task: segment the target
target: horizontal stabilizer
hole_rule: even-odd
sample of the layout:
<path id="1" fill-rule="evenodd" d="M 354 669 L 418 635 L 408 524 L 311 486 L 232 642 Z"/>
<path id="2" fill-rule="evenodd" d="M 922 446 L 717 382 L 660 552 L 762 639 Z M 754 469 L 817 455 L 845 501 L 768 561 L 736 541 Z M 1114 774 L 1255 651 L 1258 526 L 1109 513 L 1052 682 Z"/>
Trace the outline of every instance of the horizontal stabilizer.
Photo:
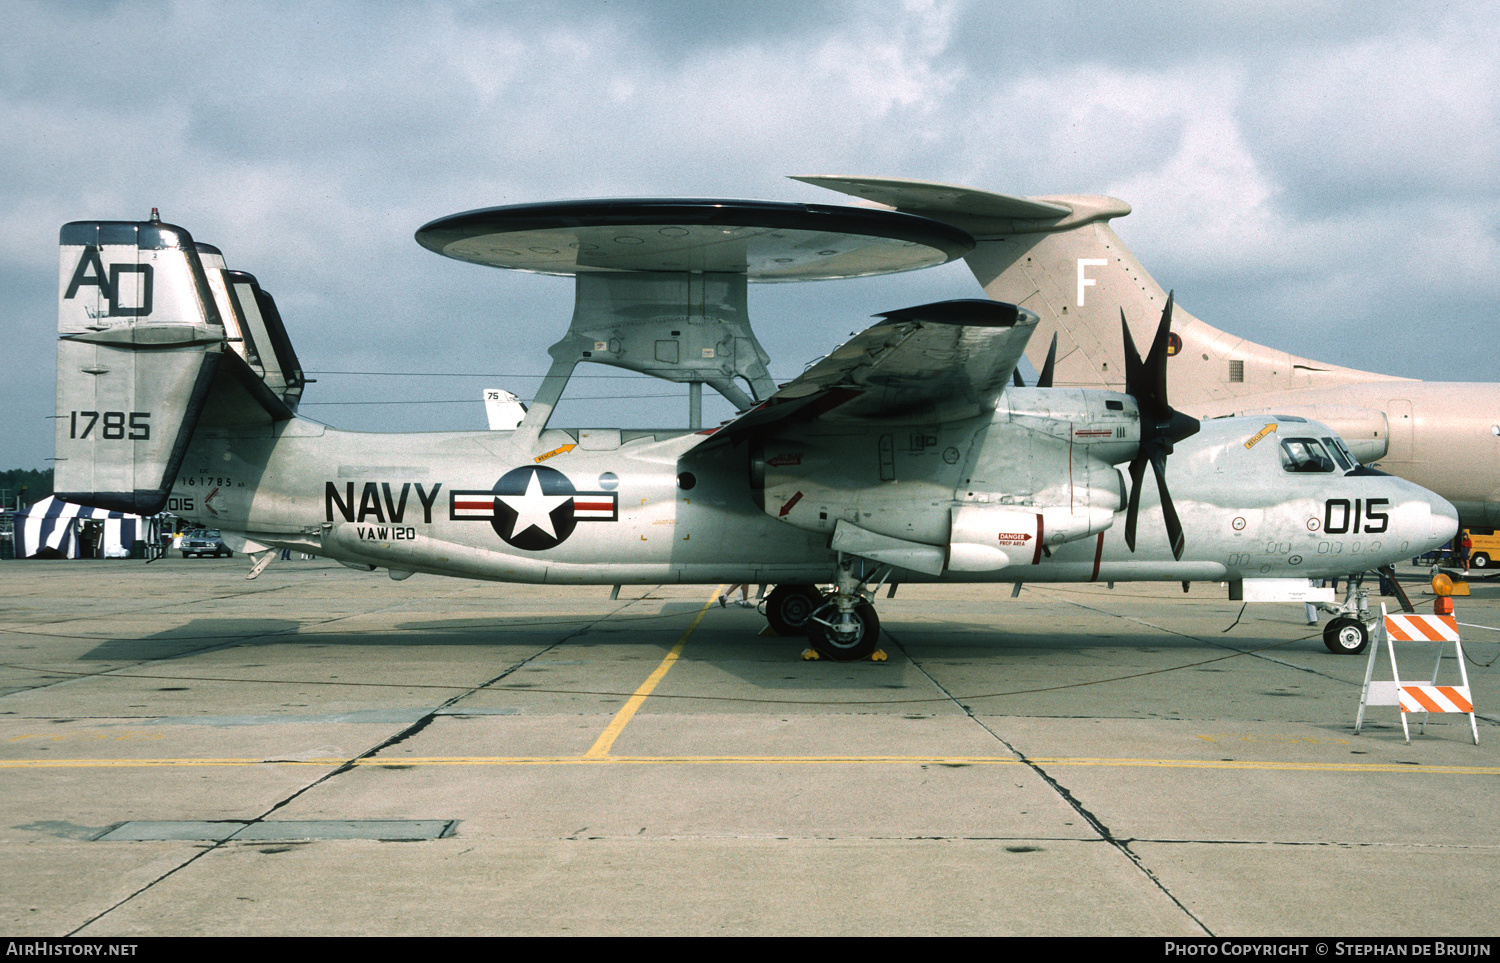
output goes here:
<path id="1" fill-rule="evenodd" d="M 1006 234 L 1070 230 L 1083 224 L 1130 214 L 1130 206 L 1117 198 L 1089 195 L 1068 195 L 1025 197 L 1000 194 L 961 186 L 914 180 L 872 177 L 798 176 L 792 179 L 879 203 L 903 213 L 916 215 L 943 222 L 966 231 L 978 239 Z"/>
<path id="2" fill-rule="evenodd" d="M 859 197 L 907 212 L 920 212 L 927 216 L 942 220 L 944 215 L 960 215 L 987 218 L 1042 220 L 1058 220 L 1072 213 L 1071 208 L 1059 204 L 953 185 L 925 181 L 875 177 L 814 176 L 792 176 L 792 179 Z"/>

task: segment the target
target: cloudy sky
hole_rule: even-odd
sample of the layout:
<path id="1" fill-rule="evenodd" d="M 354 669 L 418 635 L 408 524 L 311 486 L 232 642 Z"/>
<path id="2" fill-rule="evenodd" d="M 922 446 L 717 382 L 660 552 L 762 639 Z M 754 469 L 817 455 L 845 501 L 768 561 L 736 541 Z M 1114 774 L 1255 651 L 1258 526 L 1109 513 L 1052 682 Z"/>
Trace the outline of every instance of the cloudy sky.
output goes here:
<path id="1" fill-rule="evenodd" d="M 152 206 L 275 294 L 312 384 L 303 412 L 333 425 L 374 430 L 483 427 L 480 388 L 499 385 L 528 398 L 571 312 L 571 282 L 450 262 L 417 246 L 412 233 L 431 218 L 479 207 L 577 197 L 689 195 L 840 203 L 840 197 L 784 178 L 815 173 L 911 177 L 1016 194 L 1107 193 L 1134 205 L 1114 228 L 1186 309 L 1214 325 L 1279 348 L 1345 365 L 1434 380 L 1495 380 L 1500 366 L 1500 13 L 1489 3 L 938 2 L 172 3 L 12 3 L 0 43 L 0 306 L 5 344 L 0 370 L 0 468 L 44 466 L 51 452 L 58 226 L 71 219 L 145 219 Z M 981 292 L 960 264 L 882 279 L 752 287 L 751 308 L 778 377 L 790 376 L 880 310 Z M 565 423 L 684 423 L 685 389 L 610 377 L 574 382 L 582 401 L 558 413 Z"/>

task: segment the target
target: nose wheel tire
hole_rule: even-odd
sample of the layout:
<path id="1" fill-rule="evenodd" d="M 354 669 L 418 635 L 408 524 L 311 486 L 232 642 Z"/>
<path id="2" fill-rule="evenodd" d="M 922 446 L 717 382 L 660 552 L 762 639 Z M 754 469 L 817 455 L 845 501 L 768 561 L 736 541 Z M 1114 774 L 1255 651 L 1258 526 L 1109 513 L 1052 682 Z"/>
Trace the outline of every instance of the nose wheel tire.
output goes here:
<path id="1" fill-rule="evenodd" d="M 879 621 L 873 605 L 866 601 L 860 601 L 849 613 L 841 613 L 832 605 L 827 606 L 808 626 L 809 644 L 819 655 L 834 661 L 853 661 L 869 658 L 875 651 L 880 632 Z"/>
<path id="2" fill-rule="evenodd" d="M 822 593 L 813 585 L 778 585 L 767 597 L 765 605 L 765 615 L 770 625 L 779 635 L 794 636 L 807 634 L 811 614 L 824 604 Z"/>
<path id="3" fill-rule="evenodd" d="M 1323 634 L 1325 645 L 1333 654 L 1354 655 L 1364 651 L 1369 641 L 1369 633 L 1364 624 L 1357 619 L 1345 615 L 1331 620 L 1325 627 Z"/>

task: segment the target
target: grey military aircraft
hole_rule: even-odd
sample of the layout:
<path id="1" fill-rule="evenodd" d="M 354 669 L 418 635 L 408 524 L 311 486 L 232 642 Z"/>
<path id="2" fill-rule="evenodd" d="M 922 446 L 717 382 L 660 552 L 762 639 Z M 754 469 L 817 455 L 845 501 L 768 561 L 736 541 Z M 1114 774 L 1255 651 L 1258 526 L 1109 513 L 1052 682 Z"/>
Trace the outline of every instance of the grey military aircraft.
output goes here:
<path id="1" fill-rule="evenodd" d="M 873 602 L 881 585 L 914 582 L 1229 581 L 1341 576 L 1354 556 L 1373 569 L 1444 543 L 1456 530 L 1454 507 L 1412 483 L 1361 467 L 1330 427 L 1295 415 L 1191 419 L 1167 403 L 1172 308 L 1166 303 L 1144 360 L 1125 329 L 1123 391 L 1053 387 L 1050 365 L 1034 388 L 1009 384 L 1040 317 L 1031 309 L 981 298 L 892 310 L 781 386 L 772 381 L 747 311 L 746 283 L 863 276 L 941 264 L 975 249 L 968 231 L 930 218 L 865 208 L 745 201 L 665 199 L 558 202 L 484 209 L 435 220 L 416 234 L 423 247 L 473 263 L 574 277 L 576 304 L 567 334 L 550 349 L 552 369 L 531 403 L 491 431 L 383 434 L 340 431 L 297 414 L 306 379 L 274 301 L 252 275 L 228 269 L 220 251 L 159 220 L 70 222 L 61 229 L 55 487 L 66 500 L 146 515 L 165 509 L 222 532 L 229 547 L 252 554 L 255 575 L 284 547 L 403 579 L 415 573 L 550 584 L 774 583 L 765 605 L 769 623 L 835 661 L 873 653 L 880 629 Z M 549 421 L 575 367 L 584 360 L 638 371 L 689 386 L 688 428 L 560 428 Z M 719 427 L 700 425 L 704 383 L 734 403 L 740 413 Z M 1363 649 L 1366 626 L 1352 614 L 1328 642 L 1335 652 Z"/>
<path id="2" fill-rule="evenodd" d="M 1290 355 L 1221 331 L 1179 309 L 1174 314 L 1171 367 L 1174 402 L 1193 415 L 1291 413 L 1318 420 L 1336 429 L 1360 459 L 1440 493 L 1458 507 L 1464 526 L 1500 528 L 1500 384 L 1426 382 L 1351 369 Z M 1042 318 L 1027 354 L 1034 365 L 1041 365 L 1050 335 L 1058 336 L 1055 373 L 1059 385 L 1116 388 L 1124 383 L 1124 358 L 1118 333 L 1121 310 L 1133 325 L 1142 325 L 1163 308 L 1167 295 L 1122 242 L 1108 222 L 1131 212 L 1130 205 L 1113 197 L 1085 195 L 1015 197 L 959 186 L 885 178 L 813 176 L 796 179 L 962 227 L 978 240 L 965 259 L 989 297 L 1027 307 Z"/>

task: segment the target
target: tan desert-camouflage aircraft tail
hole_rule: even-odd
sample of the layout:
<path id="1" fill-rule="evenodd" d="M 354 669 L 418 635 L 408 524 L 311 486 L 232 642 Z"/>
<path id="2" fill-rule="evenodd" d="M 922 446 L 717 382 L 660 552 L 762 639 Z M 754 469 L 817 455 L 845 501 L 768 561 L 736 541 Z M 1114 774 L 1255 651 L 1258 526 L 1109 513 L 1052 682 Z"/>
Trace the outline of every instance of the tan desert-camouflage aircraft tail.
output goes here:
<path id="1" fill-rule="evenodd" d="M 1444 496 L 1458 508 L 1465 526 L 1500 527 L 1500 384 L 1420 381 L 1356 370 L 1288 354 L 1212 327 L 1178 306 L 1174 312 L 1171 376 L 1173 404 L 1201 419 L 1229 414 L 1292 414 L 1319 420 L 1338 431 L 1361 461 L 1413 481 Z M 962 227 L 976 237 L 976 248 L 965 258 L 988 296 L 1033 310 L 1042 318 L 1028 348 L 1028 358 L 1039 370 L 1053 332 L 1059 337 L 1054 383 L 1060 386 L 1119 387 L 1125 376 L 1120 330 L 1122 312 L 1139 341 L 1162 310 L 1168 294 L 1121 241 L 1109 221 L 1130 214 L 1131 206 L 1116 198 L 1093 195 L 1063 195 L 1021 198 L 951 185 L 883 178 L 808 176 L 798 180 Z"/>

